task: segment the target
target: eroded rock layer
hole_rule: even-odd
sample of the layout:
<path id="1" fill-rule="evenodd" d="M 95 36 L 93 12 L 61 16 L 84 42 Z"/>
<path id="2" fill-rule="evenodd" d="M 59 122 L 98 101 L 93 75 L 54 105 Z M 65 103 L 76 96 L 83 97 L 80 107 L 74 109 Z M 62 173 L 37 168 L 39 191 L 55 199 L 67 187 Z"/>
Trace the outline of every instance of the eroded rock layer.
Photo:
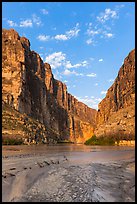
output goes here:
<path id="1" fill-rule="evenodd" d="M 97 120 L 96 118 L 97 127 L 94 133 L 98 136 L 104 135 L 105 136 L 126 136 L 124 137 L 134 138 L 135 132 L 135 50 L 132 50 L 129 54 L 125 59 L 123 64 L 118 73 L 118 75 L 115 80 L 113 84 L 108 90 L 105 98 L 100 102 L 99 107 L 97 114 Z"/>
<path id="2" fill-rule="evenodd" d="M 16 31 L 12 29 L 8 30 L 4 29 L 2 31 L 2 99 L 8 104 L 23 114 L 24 113 L 33 118 L 38 120 L 46 126 L 48 130 L 53 130 L 48 132 L 47 137 L 53 137 L 51 132 L 54 132 L 54 138 L 56 137 L 57 140 L 65 140 L 75 142 L 83 142 L 92 136 L 95 126 L 95 122 L 96 110 L 90 108 L 84 104 L 80 102 L 70 94 L 67 92 L 67 88 L 65 84 L 58 80 L 54 79 L 50 65 L 48 63 L 44 63 L 40 57 L 36 52 L 30 50 L 30 43 L 28 39 L 24 37 L 20 37 Z"/>

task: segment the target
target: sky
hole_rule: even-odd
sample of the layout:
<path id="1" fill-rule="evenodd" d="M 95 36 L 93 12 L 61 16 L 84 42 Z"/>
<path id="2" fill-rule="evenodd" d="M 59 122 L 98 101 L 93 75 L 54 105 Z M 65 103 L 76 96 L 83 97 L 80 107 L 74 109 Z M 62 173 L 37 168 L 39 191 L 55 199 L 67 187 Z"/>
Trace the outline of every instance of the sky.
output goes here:
<path id="1" fill-rule="evenodd" d="M 13 28 L 18 32 L 21 37 L 23 36 L 29 39 L 31 45 L 30 49 L 38 53 L 41 57 L 43 61 L 49 63 L 51 66 L 54 78 L 61 81 L 67 85 L 67 90 L 80 101 L 92 108 L 98 109 L 98 104 L 106 95 L 107 91 L 113 83 L 118 74 L 118 72 L 123 63 L 125 58 L 131 50 L 135 48 L 135 2 L 2 2 L 2 28 L 9 29 Z"/>

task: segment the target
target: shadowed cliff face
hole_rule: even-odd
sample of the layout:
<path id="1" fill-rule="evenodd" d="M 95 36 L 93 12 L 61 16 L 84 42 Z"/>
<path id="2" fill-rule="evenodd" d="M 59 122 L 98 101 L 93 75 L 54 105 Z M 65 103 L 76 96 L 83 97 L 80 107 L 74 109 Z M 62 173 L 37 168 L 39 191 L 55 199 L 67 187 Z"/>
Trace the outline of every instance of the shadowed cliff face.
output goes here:
<path id="1" fill-rule="evenodd" d="M 133 138 L 135 134 L 135 50 L 132 50 L 129 54 L 125 59 L 123 64 L 118 73 L 118 75 L 115 80 L 113 84 L 108 90 L 105 98 L 101 101 L 99 105 L 99 109 L 97 113 L 97 120 L 96 118 L 97 127 L 95 131 L 96 136 L 106 135 L 108 136 L 125 135 L 125 137 Z"/>
<path id="2" fill-rule="evenodd" d="M 12 29 L 8 30 L 4 29 L 2 31 L 2 99 L 21 113 L 25 113 L 33 118 L 38 119 L 42 123 L 49 129 L 52 129 L 56 135 L 57 140 L 69 140 L 75 142 L 83 142 L 92 136 L 95 126 L 95 117 L 97 111 L 88 107 L 84 104 L 80 102 L 67 92 L 67 88 L 65 84 L 55 79 L 54 78 L 50 65 L 48 63 L 44 63 L 40 57 L 36 52 L 30 50 L 30 44 L 29 40 L 24 37 L 20 37 L 16 31 Z M 52 137 L 52 132 L 48 131 L 47 137 Z"/>

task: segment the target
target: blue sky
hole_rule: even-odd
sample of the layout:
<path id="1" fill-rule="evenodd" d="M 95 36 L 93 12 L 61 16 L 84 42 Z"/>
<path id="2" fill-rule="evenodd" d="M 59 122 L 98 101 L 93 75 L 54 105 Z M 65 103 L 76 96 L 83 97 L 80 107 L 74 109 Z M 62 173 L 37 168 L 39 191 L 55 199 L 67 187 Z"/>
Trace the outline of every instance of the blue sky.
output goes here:
<path id="1" fill-rule="evenodd" d="M 48 62 L 51 66 L 55 78 L 62 81 L 67 85 L 69 94 L 70 93 L 90 107 L 97 109 L 98 108 L 98 104 L 105 96 L 108 89 L 112 84 L 117 75 L 125 57 L 126 57 L 131 50 L 135 48 L 135 2 L 2 2 L 2 27 L 8 29 L 13 28 L 18 32 L 20 36 L 26 36 L 30 41 L 32 50 L 36 51 L 40 55 L 44 62 Z"/>

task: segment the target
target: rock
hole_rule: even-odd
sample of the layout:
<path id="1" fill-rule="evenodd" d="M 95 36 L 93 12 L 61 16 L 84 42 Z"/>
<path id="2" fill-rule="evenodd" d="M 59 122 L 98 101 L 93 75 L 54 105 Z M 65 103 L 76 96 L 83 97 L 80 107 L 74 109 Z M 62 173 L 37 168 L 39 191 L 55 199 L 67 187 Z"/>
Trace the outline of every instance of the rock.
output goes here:
<path id="1" fill-rule="evenodd" d="M 52 73 L 52 68 L 48 63 L 44 63 L 40 57 L 36 52 L 30 50 L 30 43 L 28 39 L 24 37 L 20 37 L 18 33 L 13 29 L 8 30 L 4 29 L 2 31 L 2 101 L 3 99 L 2 105 L 7 104 L 15 110 L 23 115 L 21 122 L 24 123 L 24 128 L 26 132 L 22 133 L 24 131 L 17 131 L 24 136 L 23 137 L 27 144 L 33 143 L 37 143 L 41 140 L 49 144 L 64 141 L 68 141 L 76 143 L 83 143 L 94 134 L 97 136 L 107 136 L 112 135 L 114 136 L 118 134 L 133 138 L 135 134 L 135 50 L 132 50 L 125 59 L 112 86 L 108 90 L 105 98 L 100 102 L 98 111 L 89 107 L 78 100 L 67 91 L 67 86 L 60 81 L 55 79 Z M 12 126 L 12 129 L 7 130 L 6 121 L 8 119 L 3 117 L 3 124 L 5 124 L 5 133 L 11 135 L 16 133 L 16 125 Z M 11 116 L 9 117 L 10 122 L 16 119 Z M 28 117 L 28 121 L 23 121 L 25 116 Z M 25 135 L 27 132 L 27 142 L 25 139 Z M 31 123 L 32 118 L 35 122 Z M 17 117 L 16 121 L 18 122 L 19 118 Z"/>
<path id="2" fill-rule="evenodd" d="M 135 50 L 132 50 L 126 58 L 125 57 L 124 63 L 120 69 L 116 78 L 113 84 L 108 90 L 106 96 L 99 104 L 99 108 L 97 113 L 96 122 L 97 126 L 94 132 L 96 136 L 106 135 L 108 136 L 120 134 L 119 129 L 119 125 L 122 124 L 121 129 L 121 135 L 125 135 L 125 136 L 134 138 L 135 134 Z"/>
<path id="3" fill-rule="evenodd" d="M 44 63 L 40 57 L 36 52 L 30 50 L 30 43 L 28 39 L 24 37 L 20 37 L 16 31 L 12 29 L 8 30 L 4 29 L 2 31 L 2 99 L 11 106 L 15 109 L 21 113 L 33 118 L 41 123 L 45 126 L 46 130 L 46 136 L 47 140 L 58 141 L 65 140 L 75 142 L 83 142 L 92 136 L 95 126 L 95 122 L 96 110 L 90 108 L 84 104 L 80 102 L 73 96 L 67 92 L 67 88 L 65 84 L 58 80 L 54 79 L 50 65 L 48 63 Z"/>

